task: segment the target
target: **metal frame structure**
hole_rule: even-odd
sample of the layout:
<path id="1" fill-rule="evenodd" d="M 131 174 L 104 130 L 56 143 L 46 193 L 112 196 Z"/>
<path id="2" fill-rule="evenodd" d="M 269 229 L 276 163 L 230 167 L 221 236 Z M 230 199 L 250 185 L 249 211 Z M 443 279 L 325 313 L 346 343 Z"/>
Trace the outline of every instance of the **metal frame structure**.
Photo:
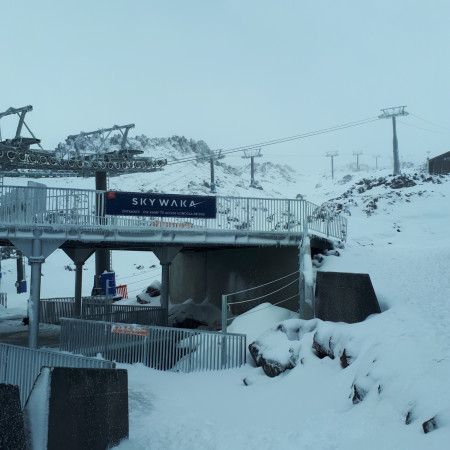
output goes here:
<path id="1" fill-rule="evenodd" d="M 25 122 L 25 115 L 33 109 L 31 105 L 19 108 L 11 108 L 0 114 L 0 118 L 15 114 L 19 115 L 19 121 L 14 138 L 0 141 L 0 170 L 10 177 L 27 175 L 28 177 L 37 176 L 95 176 L 99 172 L 106 172 L 110 175 L 117 175 L 125 173 L 147 172 L 159 170 L 167 164 L 167 158 L 152 158 L 136 156 L 144 153 L 140 150 L 134 150 L 128 147 L 128 131 L 135 126 L 134 124 L 122 125 L 114 125 L 113 127 L 89 132 L 81 132 L 76 135 L 71 135 L 66 139 L 73 144 L 73 151 L 59 148 L 52 150 L 44 150 L 40 144 L 40 140 L 36 138 Z M 106 152 L 104 145 L 112 131 L 119 131 L 122 135 L 119 151 Z M 24 125 L 33 138 L 20 136 Z M 95 144 L 94 136 L 101 136 L 99 145 Z M 89 150 L 83 153 L 81 149 L 82 145 Z M 35 144 L 39 145 L 39 149 L 30 148 Z"/>

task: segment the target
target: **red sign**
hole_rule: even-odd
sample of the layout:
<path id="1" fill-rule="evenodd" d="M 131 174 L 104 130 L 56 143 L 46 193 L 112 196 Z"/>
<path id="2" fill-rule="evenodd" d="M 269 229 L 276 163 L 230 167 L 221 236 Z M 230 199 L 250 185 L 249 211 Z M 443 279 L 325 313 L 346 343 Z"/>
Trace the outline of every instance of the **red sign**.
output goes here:
<path id="1" fill-rule="evenodd" d="M 111 325 L 111 333 L 116 334 L 134 335 L 141 336 L 148 336 L 148 328 L 146 327 L 142 327 L 134 325 L 118 325 L 115 324 Z"/>

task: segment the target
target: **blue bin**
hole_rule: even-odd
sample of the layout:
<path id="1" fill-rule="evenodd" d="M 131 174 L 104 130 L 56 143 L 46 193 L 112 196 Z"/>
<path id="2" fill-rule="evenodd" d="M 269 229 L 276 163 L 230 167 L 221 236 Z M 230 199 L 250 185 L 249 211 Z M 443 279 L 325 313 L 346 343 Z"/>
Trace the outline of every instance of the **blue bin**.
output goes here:
<path id="1" fill-rule="evenodd" d="M 104 295 L 116 295 L 116 293 L 115 272 L 106 272 L 102 274 L 101 275 L 101 284 L 102 290 Z M 109 281 L 109 291 L 107 294 L 106 289 L 106 284 L 108 279 Z"/>
<path id="2" fill-rule="evenodd" d="M 26 293 L 27 291 L 27 284 L 26 280 L 21 280 L 20 285 L 20 293 Z"/>

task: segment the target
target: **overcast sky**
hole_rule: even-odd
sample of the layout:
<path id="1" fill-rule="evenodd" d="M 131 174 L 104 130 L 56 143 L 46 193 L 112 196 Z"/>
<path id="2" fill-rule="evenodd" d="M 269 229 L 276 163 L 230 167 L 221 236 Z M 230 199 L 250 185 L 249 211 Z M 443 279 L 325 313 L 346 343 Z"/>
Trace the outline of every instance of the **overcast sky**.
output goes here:
<path id="1" fill-rule="evenodd" d="M 23 0 L 3 2 L 0 13 L 2 21 L 0 112 L 10 107 L 34 106 L 26 121 L 45 149 L 52 149 L 69 134 L 132 123 L 137 125 L 130 135 L 143 134 L 152 137 L 179 135 L 206 141 L 212 149 L 228 149 L 327 128 L 380 115 L 381 108 L 406 104 L 410 115 L 398 118 L 398 135 L 401 160 L 419 161 L 450 150 L 449 87 L 450 2 L 446 0 L 311 1 L 129 0 Z M 265 159 L 300 166 L 315 155 L 323 157 L 329 151 L 339 151 L 338 164 L 354 160 L 353 152 L 362 151 L 360 162 L 374 165 L 374 154 L 381 154 L 379 164 L 392 165 L 392 126 L 390 120 L 380 120 L 366 125 L 264 148 Z M 11 136 L 18 120 L 10 118 L 0 119 L 3 139 Z"/>

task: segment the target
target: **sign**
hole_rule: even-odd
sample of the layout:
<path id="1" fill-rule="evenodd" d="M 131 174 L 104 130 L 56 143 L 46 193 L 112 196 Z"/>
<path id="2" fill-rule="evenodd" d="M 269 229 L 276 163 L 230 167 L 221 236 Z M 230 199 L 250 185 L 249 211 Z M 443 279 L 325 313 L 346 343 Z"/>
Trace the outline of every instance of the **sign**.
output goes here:
<path id="1" fill-rule="evenodd" d="M 112 324 L 111 327 L 111 333 L 114 334 L 134 335 L 139 336 L 148 336 L 148 328 L 146 327 L 142 327 L 134 325 L 122 325 Z"/>
<path id="2" fill-rule="evenodd" d="M 139 216 L 172 217 L 185 218 L 216 218 L 216 198 L 212 196 L 179 195 L 171 194 L 139 193 L 108 191 L 105 200 L 105 214 L 110 215 Z"/>

